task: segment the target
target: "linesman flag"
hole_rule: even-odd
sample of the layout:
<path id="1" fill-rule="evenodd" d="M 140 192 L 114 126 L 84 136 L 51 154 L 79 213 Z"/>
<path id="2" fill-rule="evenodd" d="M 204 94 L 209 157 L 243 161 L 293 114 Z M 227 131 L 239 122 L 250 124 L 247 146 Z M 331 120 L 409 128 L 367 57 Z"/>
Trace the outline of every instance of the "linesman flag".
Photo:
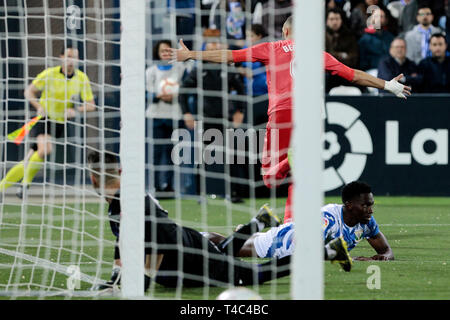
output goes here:
<path id="1" fill-rule="evenodd" d="M 33 118 L 27 123 L 20 128 L 8 134 L 8 139 L 12 141 L 17 145 L 18 145 L 22 142 L 24 138 L 30 131 L 33 127 L 42 117 L 43 116 L 39 115 Z"/>

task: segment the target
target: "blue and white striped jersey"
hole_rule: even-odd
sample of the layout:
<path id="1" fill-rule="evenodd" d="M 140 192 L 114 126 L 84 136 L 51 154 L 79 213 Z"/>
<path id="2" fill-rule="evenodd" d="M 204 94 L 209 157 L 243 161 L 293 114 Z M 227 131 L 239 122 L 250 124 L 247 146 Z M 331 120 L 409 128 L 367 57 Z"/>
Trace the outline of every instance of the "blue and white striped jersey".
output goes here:
<path id="1" fill-rule="evenodd" d="M 347 226 L 343 220 L 343 205 L 334 204 L 330 204 L 322 207 L 323 220 L 324 238 L 325 242 L 334 239 L 342 235 L 345 241 L 347 242 L 349 251 L 353 249 L 363 238 L 367 239 L 376 236 L 379 232 L 379 228 L 373 216 L 368 224 L 361 224 L 359 223 L 352 227 Z"/>
<path id="2" fill-rule="evenodd" d="M 358 224 L 352 227 L 347 226 L 343 220 L 343 205 L 335 204 L 329 204 L 321 208 L 323 219 L 323 229 L 324 241 L 327 242 L 342 235 L 348 246 L 348 250 L 352 250 L 362 239 L 375 237 L 379 232 L 379 228 L 373 216 L 368 224 Z M 294 223 L 287 223 L 270 229 L 266 232 L 256 234 L 254 241 L 254 246 L 259 257 L 264 258 L 280 258 L 292 254 L 294 249 Z"/>

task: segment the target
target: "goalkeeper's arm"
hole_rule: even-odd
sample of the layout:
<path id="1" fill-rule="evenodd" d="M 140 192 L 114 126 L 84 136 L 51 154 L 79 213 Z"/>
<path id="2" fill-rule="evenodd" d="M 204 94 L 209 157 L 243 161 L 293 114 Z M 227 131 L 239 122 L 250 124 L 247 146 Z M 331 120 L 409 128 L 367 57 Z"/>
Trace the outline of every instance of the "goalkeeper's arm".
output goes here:
<path id="1" fill-rule="evenodd" d="M 390 92 L 394 94 L 398 97 L 406 99 L 406 95 L 407 96 L 411 95 L 411 87 L 403 85 L 398 82 L 403 76 L 403 74 L 401 74 L 389 81 L 386 81 L 379 78 L 373 76 L 363 71 L 355 69 L 354 77 L 352 82 L 358 85 L 368 87 L 373 87 L 378 89 L 382 89 Z"/>

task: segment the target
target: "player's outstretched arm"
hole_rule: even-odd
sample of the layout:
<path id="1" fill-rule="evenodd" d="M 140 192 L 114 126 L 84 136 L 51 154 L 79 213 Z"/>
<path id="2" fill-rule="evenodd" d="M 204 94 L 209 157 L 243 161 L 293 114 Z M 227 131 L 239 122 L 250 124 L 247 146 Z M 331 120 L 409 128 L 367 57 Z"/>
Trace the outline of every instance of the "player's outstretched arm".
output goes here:
<path id="1" fill-rule="evenodd" d="M 405 99 L 411 95 L 411 87 L 403 85 L 398 81 L 404 76 L 401 74 L 389 81 L 386 81 L 379 78 L 373 76 L 363 71 L 355 69 L 355 73 L 354 78 L 352 82 L 356 84 L 361 86 L 372 87 L 385 90 L 390 92 L 396 95 L 397 97 Z"/>
<path id="2" fill-rule="evenodd" d="M 386 238 L 382 232 L 380 231 L 377 235 L 372 238 L 368 239 L 369 244 L 373 247 L 377 254 L 369 258 L 367 257 L 355 257 L 354 260 L 368 261 L 373 260 L 381 260 L 385 261 L 390 260 L 394 260 L 394 255 L 391 248 L 388 243 Z"/>
<path id="3" fill-rule="evenodd" d="M 200 51 L 192 51 L 187 48 L 182 39 L 180 39 L 180 49 L 170 48 L 166 48 L 163 52 L 171 55 L 171 62 L 180 61 L 180 62 L 185 61 L 190 59 L 220 63 L 232 63 L 233 61 L 232 50 L 222 50 Z"/>

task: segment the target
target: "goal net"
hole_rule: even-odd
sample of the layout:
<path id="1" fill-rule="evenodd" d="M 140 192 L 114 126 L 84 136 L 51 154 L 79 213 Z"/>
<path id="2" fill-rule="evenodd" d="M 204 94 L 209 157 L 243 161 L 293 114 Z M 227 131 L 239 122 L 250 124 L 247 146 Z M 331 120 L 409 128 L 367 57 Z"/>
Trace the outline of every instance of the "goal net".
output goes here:
<path id="1" fill-rule="evenodd" d="M 74 296 L 93 297 L 121 294 L 126 297 L 147 297 L 159 299 L 214 299 L 228 287 L 239 286 L 238 282 L 223 282 L 208 278 L 211 261 L 211 240 L 219 247 L 219 240 L 232 234 L 240 224 L 248 224 L 266 202 L 283 221 L 290 176 L 271 189 L 265 185 L 261 173 L 268 107 L 266 68 L 262 63 L 222 64 L 193 61 L 170 63 L 164 47 L 179 47 L 180 38 L 190 50 L 242 49 L 263 42 L 282 40 L 282 25 L 293 12 L 293 1 L 154 0 L 145 0 L 145 10 L 132 13 L 120 0 L 6 0 L 0 8 L 1 100 L 0 128 L 3 138 L 0 148 L 1 167 L 0 242 L 0 295 L 12 297 L 60 295 L 69 298 Z M 147 239 L 148 221 L 154 219 L 157 202 L 149 204 L 153 211 L 144 219 L 144 206 L 155 198 L 174 222 L 201 232 L 205 239 L 198 247 L 186 245 L 182 233 L 175 232 L 172 243 L 161 244 L 154 223 L 151 227 L 151 240 Z M 145 256 L 145 273 L 154 277 L 144 295 L 143 247 L 178 251 L 178 257 L 168 271 L 158 271 L 161 276 L 203 282 L 207 284 L 193 289 L 180 280 L 169 290 L 149 272 L 159 263 Z M 285 276 L 260 285 L 257 281 L 247 287 L 264 299 L 287 299 L 292 298 L 290 276 Z M 234 256 L 229 252 L 221 258 L 231 267 L 243 262 L 255 265 L 266 263 L 265 270 L 274 275 L 278 272 L 277 262 L 259 257 Z M 41 118 L 19 144 L 7 137 L 38 115 L 38 105 L 46 104 L 46 117 Z M 114 177 L 122 183 L 113 194 L 108 175 L 95 174 L 108 172 L 105 155 L 113 156 L 120 164 L 123 175 Z M 109 203 L 104 196 L 121 201 L 120 242 L 111 223 L 115 218 L 108 214 Z M 106 283 L 121 263 L 121 284 L 102 291 L 92 289 Z M 203 256 L 202 265 L 197 268 L 187 267 L 186 252 Z M 50 114 L 57 106 L 72 107 L 79 111 Z M 94 170 L 88 160 L 88 154 L 99 154 L 99 164 Z M 229 279 L 236 279 L 235 269 L 229 267 Z M 77 79 L 78 91 L 67 84 Z M 139 1 L 127 1 L 127 6 L 141 5 Z M 284 244 L 273 243 L 270 249 L 275 250 Z M 68 72 L 73 61 L 75 70 L 72 76 Z M 91 175 L 99 185 L 94 189 Z"/>

